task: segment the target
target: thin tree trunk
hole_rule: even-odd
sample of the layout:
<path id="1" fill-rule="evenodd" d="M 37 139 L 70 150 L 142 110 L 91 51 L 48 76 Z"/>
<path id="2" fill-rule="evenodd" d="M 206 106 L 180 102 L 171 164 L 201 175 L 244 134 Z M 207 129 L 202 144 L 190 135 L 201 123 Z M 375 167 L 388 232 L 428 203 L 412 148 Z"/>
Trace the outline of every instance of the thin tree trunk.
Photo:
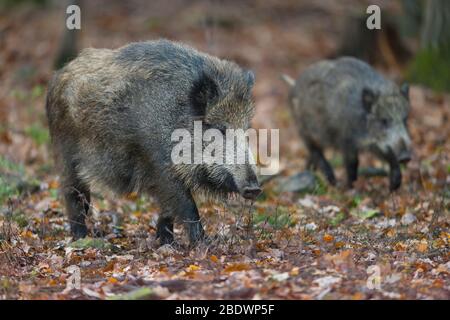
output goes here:
<path id="1" fill-rule="evenodd" d="M 428 0 L 426 7 L 426 12 L 425 21 L 423 26 L 421 43 L 423 48 L 441 48 L 450 45 L 450 1 L 446 0 Z"/>

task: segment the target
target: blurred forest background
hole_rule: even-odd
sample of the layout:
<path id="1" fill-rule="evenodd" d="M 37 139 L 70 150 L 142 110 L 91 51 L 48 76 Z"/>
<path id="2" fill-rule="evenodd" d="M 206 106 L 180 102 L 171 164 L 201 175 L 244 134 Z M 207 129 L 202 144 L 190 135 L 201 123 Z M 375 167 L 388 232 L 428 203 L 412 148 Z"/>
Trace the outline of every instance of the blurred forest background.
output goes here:
<path id="1" fill-rule="evenodd" d="M 68 299 L 73 298 L 106 299 L 252 298 L 305 299 L 448 299 L 450 295 L 449 231 L 450 173 L 450 2 L 443 0 L 366 1 L 360 0 L 285 0 L 219 1 L 157 0 L 105 1 L 0 0 L 0 299 Z M 214 55 L 234 61 L 256 73 L 254 93 L 257 112 L 252 125 L 257 128 L 280 128 L 280 159 L 282 172 L 264 183 L 264 195 L 254 204 L 239 202 L 204 204 L 200 213 L 205 220 L 208 234 L 217 233 L 219 241 L 194 249 L 154 246 L 155 222 L 159 210 L 151 199 L 132 194 L 123 199 L 96 194 L 90 224 L 92 233 L 103 236 L 71 243 L 62 202 L 58 195 L 58 176 L 51 157 L 44 105 L 47 84 L 54 70 L 86 47 L 116 48 L 131 42 L 159 38 L 181 41 Z M 414 145 L 414 157 L 405 169 L 402 188 L 391 195 L 388 191 L 383 163 L 368 154 L 362 157 L 362 173 L 354 190 L 328 186 L 319 173 L 307 186 L 294 175 L 304 170 L 307 153 L 298 136 L 288 109 L 286 84 L 279 80 L 281 72 L 297 77 L 311 62 L 349 54 L 366 60 L 388 77 L 399 83 L 405 80 L 411 83 L 410 101 L 412 109 L 409 126 Z M 69 31 L 65 29 L 66 8 L 71 2 L 81 6 L 81 31 Z M 381 6 L 381 30 L 368 30 L 366 9 L 371 3 Z M 81 270 L 82 287 L 75 290 L 65 289 L 74 266 Z M 379 267 L 381 286 L 374 290 L 366 286 L 372 265 Z M 344 176 L 341 156 L 330 151 L 329 156 L 341 182 Z"/>

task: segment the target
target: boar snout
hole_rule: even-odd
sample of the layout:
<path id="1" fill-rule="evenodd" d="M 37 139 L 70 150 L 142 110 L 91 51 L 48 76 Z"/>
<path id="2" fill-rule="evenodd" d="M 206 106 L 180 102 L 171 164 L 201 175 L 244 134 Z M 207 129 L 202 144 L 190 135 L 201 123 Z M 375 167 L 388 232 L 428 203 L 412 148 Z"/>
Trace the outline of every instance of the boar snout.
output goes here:
<path id="1" fill-rule="evenodd" d="M 244 187 L 242 194 L 242 195 L 245 199 L 249 199 L 252 200 L 256 199 L 258 195 L 262 192 L 261 188 L 257 185 L 251 185 L 253 186 Z"/>
<path id="2" fill-rule="evenodd" d="M 243 198 L 253 200 L 259 195 L 262 191 L 255 172 L 253 167 L 249 165 L 241 165 L 239 172 L 236 172 L 235 177 L 236 183 L 238 187 L 239 193 Z"/>
<path id="3" fill-rule="evenodd" d="M 404 164 L 408 163 L 411 159 L 411 152 L 409 151 L 403 151 L 403 153 L 402 151 L 398 157 L 398 161 L 401 163 L 405 163 Z"/>
<path id="4" fill-rule="evenodd" d="M 399 150 L 396 157 L 398 162 L 406 164 L 407 163 L 411 160 L 412 156 L 411 144 L 409 139 L 402 139 L 400 143 Z"/>

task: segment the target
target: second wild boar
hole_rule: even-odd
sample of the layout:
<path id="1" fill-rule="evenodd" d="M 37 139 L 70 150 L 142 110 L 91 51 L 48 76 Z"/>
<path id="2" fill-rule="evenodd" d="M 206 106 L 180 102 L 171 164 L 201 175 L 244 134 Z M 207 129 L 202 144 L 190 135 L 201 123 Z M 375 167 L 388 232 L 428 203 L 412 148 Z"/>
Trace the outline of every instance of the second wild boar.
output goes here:
<path id="1" fill-rule="evenodd" d="M 390 182 L 390 189 L 394 190 L 400 187 L 402 177 L 399 163 L 410 161 L 411 155 L 411 143 L 407 126 L 407 121 L 410 108 L 409 103 L 409 89 L 407 83 L 400 87 L 377 72 L 366 63 L 357 59 L 348 57 L 344 57 L 334 60 L 326 60 L 313 64 L 304 71 L 296 81 L 285 75 L 282 77 L 291 87 L 289 98 L 292 112 L 300 134 L 308 148 L 310 157 L 307 166 L 320 169 L 331 184 L 335 184 L 336 180 L 333 169 L 324 156 L 324 149 L 330 147 L 342 151 L 347 177 L 347 183 L 350 188 L 357 178 L 358 160 L 358 153 L 362 150 L 369 150 L 389 164 L 390 168 L 389 178 Z"/>

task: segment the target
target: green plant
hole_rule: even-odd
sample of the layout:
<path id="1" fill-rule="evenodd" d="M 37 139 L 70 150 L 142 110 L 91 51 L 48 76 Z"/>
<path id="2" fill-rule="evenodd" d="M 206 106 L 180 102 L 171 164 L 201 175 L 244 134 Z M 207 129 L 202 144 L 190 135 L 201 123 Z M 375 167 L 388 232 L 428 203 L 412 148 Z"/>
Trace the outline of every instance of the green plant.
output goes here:
<path id="1" fill-rule="evenodd" d="M 326 182 L 317 174 L 315 174 L 316 181 L 316 185 L 314 189 L 311 193 L 317 195 L 323 195 L 327 193 L 327 191 L 328 187 Z"/>
<path id="2" fill-rule="evenodd" d="M 274 213 L 266 213 L 268 212 L 260 213 L 255 213 L 253 220 L 256 225 L 263 223 L 267 223 L 271 226 L 276 229 L 282 229 L 287 227 L 291 227 L 295 225 L 295 221 L 292 218 L 290 213 L 287 208 L 282 207 L 278 207 Z"/>
<path id="3" fill-rule="evenodd" d="M 9 184 L 4 177 L 0 176 L 0 203 L 4 204 L 3 203 L 9 198 L 18 195 L 18 192 L 17 187 Z"/>
<path id="4" fill-rule="evenodd" d="M 49 140 L 49 135 L 48 130 L 41 125 L 37 123 L 36 123 L 25 129 L 25 133 L 34 140 L 37 145 L 41 145 L 46 144 Z"/>
<path id="5" fill-rule="evenodd" d="M 31 95 L 32 98 L 36 98 L 39 97 L 43 95 L 45 90 L 43 85 L 37 85 L 35 86 L 34 86 L 32 90 Z"/>
<path id="6" fill-rule="evenodd" d="M 409 68 L 407 75 L 408 81 L 419 83 L 427 86 L 437 91 L 445 91 L 450 92 L 450 49 L 428 48 L 430 49 L 424 49 L 418 53 Z"/>

